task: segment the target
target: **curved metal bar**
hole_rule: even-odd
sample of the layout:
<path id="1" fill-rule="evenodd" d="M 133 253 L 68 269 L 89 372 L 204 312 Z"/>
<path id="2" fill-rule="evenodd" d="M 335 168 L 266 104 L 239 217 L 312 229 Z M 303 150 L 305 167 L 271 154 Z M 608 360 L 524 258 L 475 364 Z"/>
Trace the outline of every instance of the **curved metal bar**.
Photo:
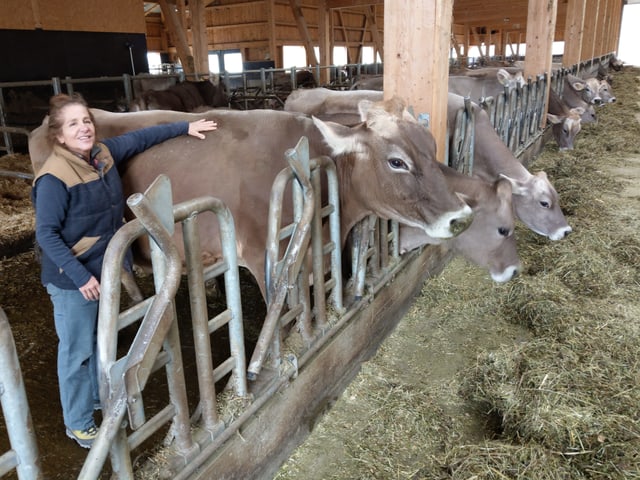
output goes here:
<path id="1" fill-rule="evenodd" d="M 0 456 L 0 476 L 4 475 L 15 468 L 20 480 L 38 480 L 43 478 L 38 455 L 38 450 L 22 374 L 14 340 L 8 320 L 4 311 L 0 306 L 0 365 L 0 401 L 9 439 L 11 450 Z"/>
<path id="2" fill-rule="evenodd" d="M 296 149 L 289 149 L 285 154 L 292 170 L 303 188 L 304 202 L 303 214 L 297 223 L 278 272 L 268 301 L 266 317 L 249 364 L 247 376 L 249 380 L 255 380 L 260 372 L 276 330 L 280 314 L 284 305 L 285 298 L 290 286 L 289 279 L 297 276 L 303 256 L 310 239 L 310 233 L 315 205 L 315 199 L 310 179 L 300 161 Z M 273 231 L 274 227 L 268 230 Z"/>

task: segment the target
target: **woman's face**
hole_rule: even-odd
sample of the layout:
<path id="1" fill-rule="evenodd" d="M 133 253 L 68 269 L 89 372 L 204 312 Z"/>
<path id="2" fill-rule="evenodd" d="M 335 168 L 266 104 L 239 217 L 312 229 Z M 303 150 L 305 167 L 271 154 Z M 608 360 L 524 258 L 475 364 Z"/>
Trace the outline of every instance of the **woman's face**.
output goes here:
<path id="1" fill-rule="evenodd" d="M 87 158 L 95 142 L 95 127 L 93 123 L 86 107 L 79 104 L 70 104 L 61 109 L 62 121 L 62 126 L 61 131 L 57 137 L 58 141 L 68 149 L 73 152 L 81 155 Z"/>

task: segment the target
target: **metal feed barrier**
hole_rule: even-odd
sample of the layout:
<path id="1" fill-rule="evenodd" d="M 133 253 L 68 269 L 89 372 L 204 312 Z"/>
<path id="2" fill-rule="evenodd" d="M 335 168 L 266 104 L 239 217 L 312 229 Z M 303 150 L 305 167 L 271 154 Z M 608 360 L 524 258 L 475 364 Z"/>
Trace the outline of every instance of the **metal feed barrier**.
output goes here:
<path id="1" fill-rule="evenodd" d="M 118 232 L 110 244 L 105 258 L 98 335 L 101 395 L 104 417 L 99 434 L 79 475 L 84 479 L 98 478 L 109 454 L 115 478 L 133 479 L 131 451 L 170 422 L 170 444 L 167 455 L 172 458 L 170 468 L 177 478 L 184 478 L 209 456 L 282 387 L 293 380 L 299 368 L 322 343 L 327 332 L 339 324 L 339 316 L 343 314 L 338 197 L 335 164 L 324 156 L 309 162 L 307 139 L 303 138 L 295 149 L 286 153 L 290 166 L 282 172 L 274 183 L 271 199 L 267 277 L 269 288 L 266 317 L 248 369 L 244 365 L 244 345 L 233 221 L 225 206 L 211 198 L 198 199 L 171 207 L 168 179 L 160 178 L 146 195 L 135 195 L 127 201 L 137 217 Z M 170 235 L 174 220 L 183 223 L 187 275 L 192 308 L 199 396 L 198 418 L 189 417 L 175 313 L 171 303 L 180 279 L 182 267 Z M 152 256 L 157 294 L 120 314 L 120 269 L 128 247 L 146 231 L 157 245 Z M 205 210 L 216 211 L 221 226 L 224 259 L 210 267 L 202 268 L 196 217 Z M 145 414 L 143 392 L 149 376 L 165 366 L 170 402 L 149 420 Z M 244 408 L 236 419 L 219 418 L 214 383 L 231 373 L 230 384 L 234 397 L 242 401 Z M 228 310 L 211 320 L 207 319 L 204 283 L 224 273 Z M 211 337 L 228 322 L 232 356 L 214 370 L 211 360 Z M 116 359 L 118 331 L 140 320 L 138 331 L 126 355 Z M 293 184 L 294 222 L 281 227 L 283 193 L 289 184 Z M 304 340 L 302 350 L 292 352 L 289 345 L 285 349 L 287 325 L 295 320 Z M 329 186 L 329 202 L 323 206 L 320 201 L 320 187 L 323 174 Z M 327 216 L 332 232 L 326 245 L 322 239 L 322 221 Z M 329 280 L 325 281 L 324 258 L 329 255 Z M 309 299 L 309 276 L 313 278 L 314 302 Z M 307 250 L 312 253 L 311 270 L 305 264 Z M 251 392 L 247 387 L 247 374 L 254 381 Z M 281 242 L 289 239 L 281 256 Z M 330 307 L 326 308 L 327 295 Z"/>
<path id="2" fill-rule="evenodd" d="M 9 438 L 11 449 L 0 456 L 0 477 L 15 470 L 20 480 L 39 480 L 43 478 L 39 461 L 37 445 L 19 362 L 11 329 L 4 310 L 0 306 L 0 400 Z"/>
<path id="3" fill-rule="evenodd" d="M 202 464 L 223 446 L 283 388 L 293 383 L 301 367 L 308 365 L 317 353 L 368 304 L 390 279 L 407 265 L 407 257 L 398 255 L 398 224 L 371 217 L 362 221 L 352 233 L 351 274 L 344 301 L 337 187 L 333 162 L 323 157 L 305 162 L 309 150 L 303 141 L 286 155 L 291 165 L 278 176 L 272 195 L 266 269 L 269 297 L 268 316 L 247 370 L 245 359 L 242 315 L 233 223 L 230 213 L 220 201 L 207 197 L 172 206 L 166 178 L 159 180 L 157 191 L 128 200 L 140 218 L 126 224 L 115 236 L 105 258 L 99 328 L 101 395 L 104 417 L 100 435 L 88 456 L 79 479 L 98 478 L 108 455 L 116 478 L 133 479 L 132 451 L 169 424 L 167 438 L 168 475 L 178 479 L 190 479 Z M 20 431 L 10 438 L 13 449 L 0 457 L 0 476 L 16 468 L 20 480 L 41 478 L 37 447 L 30 424 L 22 412 L 26 401 L 23 387 L 11 388 L 2 376 L 2 407 L 8 430 Z M 169 235 L 175 222 L 181 223 L 184 235 L 186 269 L 197 363 L 198 403 L 190 417 L 187 403 L 180 345 L 172 300 L 183 269 Z M 120 313 L 120 268 L 126 251 L 135 239 L 148 233 L 161 248 L 154 248 L 154 278 L 162 283 L 156 286 L 157 294 Z M 527 108 L 540 106 L 537 95 L 542 89 L 539 78 L 517 93 L 509 96 L 495 102 L 501 106 L 497 124 L 503 126 L 503 138 L 512 139 L 510 148 L 522 151 L 532 140 L 525 135 L 539 123 Z M 468 100 L 458 113 L 449 162 L 454 167 L 469 174 L 473 167 L 473 111 Z M 201 265 L 198 232 L 198 216 L 206 211 L 217 216 L 223 240 L 223 260 L 205 268 Z M 171 401 L 147 420 L 143 398 L 144 389 L 152 372 L 161 372 L 164 366 Z M 227 309 L 209 320 L 204 284 L 220 276 L 224 278 Z M 228 376 L 231 394 L 242 404 L 240 411 L 226 416 L 218 412 L 226 401 L 215 388 L 215 383 Z M 212 337 L 219 338 L 226 325 L 231 355 L 214 369 L 211 354 Z M 13 342 L 1 341 L 2 365 L 11 365 L 11 381 L 20 378 Z M 294 223 L 281 226 L 283 191 L 293 183 Z M 137 326 L 137 334 L 126 354 L 117 359 L 119 330 Z M 287 335 L 294 320 L 303 346 L 289 346 Z M 324 182 L 328 187 L 329 202 L 322 206 L 319 193 Z M 322 235 L 323 224 L 331 226 L 331 237 L 326 243 Z M 552 88 L 562 88 L 562 77 L 551 77 Z M 302 260 L 306 250 L 312 251 L 310 264 Z M 12 338 L 9 330 L 3 326 L 1 334 Z M 7 321 L 0 309 L 0 325 Z M 515 127 L 513 117 L 524 124 Z M 162 202 L 164 207 L 150 206 Z"/>

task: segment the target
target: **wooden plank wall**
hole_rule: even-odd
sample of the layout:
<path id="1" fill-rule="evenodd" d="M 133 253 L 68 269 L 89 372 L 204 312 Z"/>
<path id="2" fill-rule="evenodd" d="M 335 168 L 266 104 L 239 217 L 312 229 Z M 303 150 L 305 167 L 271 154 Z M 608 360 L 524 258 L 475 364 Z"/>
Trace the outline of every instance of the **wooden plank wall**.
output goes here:
<path id="1" fill-rule="evenodd" d="M 143 0 L 111 0 L 107 3 L 102 0 L 83 0 L 74 5 L 73 1 L 63 0 L 0 0 L 0 29 L 32 30 L 37 29 L 63 31 L 107 32 L 118 33 L 145 33 L 146 29 L 143 7 Z"/>

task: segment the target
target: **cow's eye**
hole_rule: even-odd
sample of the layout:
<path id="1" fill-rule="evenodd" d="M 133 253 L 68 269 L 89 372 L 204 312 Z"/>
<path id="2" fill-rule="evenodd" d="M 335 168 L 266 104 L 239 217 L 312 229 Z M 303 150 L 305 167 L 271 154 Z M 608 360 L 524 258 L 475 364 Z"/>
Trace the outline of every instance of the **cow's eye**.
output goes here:
<path id="1" fill-rule="evenodd" d="M 407 164 L 401 159 L 396 157 L 392 158 L 391 157 L 388 161 L 389 165 L 394 169 L 398 169 L 409 170 L 409 168 Z"/>
<path id="2" fill-rule="evenodd" d="M 504 227 L 499 227 L 498 230 L 499 234 L 504 237 L 510 236 L 509 235 L 510 231 L 508 228 Z"/>
<path id="3" fill-rule="evenodd" d="M 541 201 L 539 202 L 541 207 L 546 209 L 550 208 L 550 206 L 549 202 L 545 201 Z"/>

